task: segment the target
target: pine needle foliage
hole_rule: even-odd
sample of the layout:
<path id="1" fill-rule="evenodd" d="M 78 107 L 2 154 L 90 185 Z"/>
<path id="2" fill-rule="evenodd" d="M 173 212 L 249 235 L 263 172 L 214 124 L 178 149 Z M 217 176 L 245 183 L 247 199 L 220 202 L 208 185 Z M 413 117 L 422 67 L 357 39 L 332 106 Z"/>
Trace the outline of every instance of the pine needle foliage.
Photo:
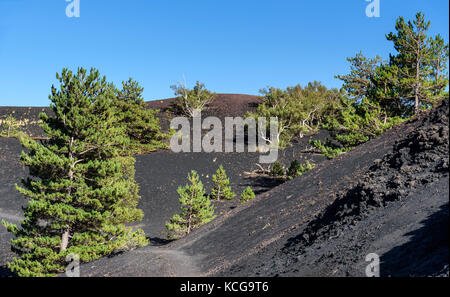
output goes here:
<path id="1" fill-rule="evenodd" d="M 144 89 L 138 83 L 131 78 L 127 81 L 122 82 L 122 90 L 115 90 L 115 97 L 114 104 L 118 110 L 119 122 L 125 126 L 126 133 L 130 139 L 130 148 L 136 153 L 143 153 L 150 152 L 157 149 L 165 149 L 169 147 L 165 141 L 170 135 L 161 132 L 159 120 L 156 116 L 158 110 L 149 109 L 144 101 L 142 94 Z"/>
<path id="2" fill-rule="evenodd" d="M 214 186 L 212 190 L 212 195 L 213 199 L 219 200 L 224 199 L 230 200 L 234 198 L 236 195 L 233 191 L 232 193 L 231 187 L 229 186 L 230 182 L 222 165 L 220 165 L 216 173 L 212 177 L 212 181 L 213 179 Z"/>
<path id="3" fill-rule="evenodd" d="M 11 115 L 10 115 L 3 121 L 2 122 L 2 131 L 0 132 L 0 136 L 5 137 L 17 137 L 19 134 L 19 129 L 20 123 Z"/>
<path id="4" fill-rule="evenodd" d="M 276 160 L 272 166 L 270 174 L 271 175 L 275 177 L 280 177 L 284 176 L 284 169 L 283 165 L 282 165 L 277 161 Z"/>
<path id="5" fill-rule="evenodd" d="M 313 165 L 308 161 L 303 165 L 297 160 L 293 160 L 295 161 L 292 161 L 287 171 L 287 175 L 289 179 L 299 176 L 310 170 L 314 169 L 314 165 Z"/>
<path id="6" fill-rule="evenodd" d="M 21 162 L 29 168 L 30 177 L 22 180 L 22 186 L 16 185 L 17 190 L 27 198 L 28 204 L 24 209 L 25 218 L 19 226 L 3 221 L 3 225 L 15 236 L 11 241 L 11 249 L 18 256 L 9 263 L 9 268 L 19 276 L 50 276 L 63 272 L 66 266 L 66 255 L 77 254 L 81 262 L 92 261 L 120 249 L 125 249 L 147 244 L 145 236 L 141 230 L 134 232 L 123 224 L 143 217 L 141 211 L 134 209 L 137 199 L 137 186 L 134 180 L 134 171 L 124 172 L 124 166 L 130 170 L 133 160 L 124 149 L 130 146 L 130 139 L 125 132 L 125 127 L 120 122 L 114 103 L 114 88 L 93 68 L 89 73 L 81 68 L 75 73 L 66 69 L 56 76 L 60 84 L 59 90 L 52 85 L 50 99 L 53 116 L 41 113 L 42 127 L 49 139 L 41 142 L 22 137 L 21 142 L 27 152 L 22 152 Z"/>
<path id="7" fill-rule="evenodd" d="M 190 117 L 198 116 L 199 113 L 207 109 L 209 104 L 213 101 L 216 96 L 216 94 L 212 92 L 207 89 L 204 83 L 197 81 L 195 86 L 191 89 L 188 88 L 185 83 L 180 82 L 176 85 L 172 85 L 171 88 L 173 90 L 176 97 L 177 105 L 178 109 L 182 111 L 186 115 Z"/>
<path id="8" fill-rule="evenodd" d="M 177 191 L 179 195 L 179 201 L 181 205 L 181 214 L 175 214 L 170 221 L 165 224 L 168 232 L 168 237 L 171 239 L 175 239 L 180 238 L 188 234 L 193 230 L 211 221 L 215 218 L 214 213 L 214 208 L 209 198 L 205 194 L 205 190 L 197 172 L 193 170 L 188 174 L 189 185 L 187 183 L 184 187 L 180 186 Z"/>
<path id="9" fill-rule="evenodd" d="M 241 203 L 245 203 L 246 202 L 254 199 L 255 197 L 255 195 L 252 189 L 248 186 L 243 192 L 241 195 L 240 201 Z"/>

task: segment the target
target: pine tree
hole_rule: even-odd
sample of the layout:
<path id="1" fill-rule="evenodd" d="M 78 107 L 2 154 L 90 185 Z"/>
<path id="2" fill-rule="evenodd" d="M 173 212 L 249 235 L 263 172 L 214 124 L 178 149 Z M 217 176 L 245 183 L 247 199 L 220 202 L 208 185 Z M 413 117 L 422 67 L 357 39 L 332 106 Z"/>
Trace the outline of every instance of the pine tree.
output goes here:
<path id="1" fill-rule="evenodd" d="M 114 91 L 112 85 L 108 84 L 105 77 L 101 78 L 97 70 L 92 69 L 88 75 L 85 69 L 78 69 L 76 75 L 65 69 L 57 77 L 60 83 L 60 90 L 53 87 L 50 97 L 54 117 L 41 113 L 42 127 L 50 140 L 43 142 L 37 142 L 27 138 L 20 138 L 21 142 L 28 152 L 21 155 L 21 162 L 28 167 L 31 178 L 24 179 L 21 186 L 16 186 L 17 190 L 28 198 L 28 204 L 24 211 L 25 218 L 19 226 L 2 221 L 4 226 L 16 236 L 11 241 L 12 249 L 18 256 L 9 264 L 9 268 L 20 276 L 48 276 L 63 272 L 66 265 L 66 255 L 77 254 L 82 262 L 90 261 L 132 245 L 140 246 L 146 244 L 145 236 L 141 230 L 133 232 L 121 222 L 130 210 L 129 204 L 124 210 L 123 205 L 132 189 L 136 190 L 134 179 L 123 172 L 124 148 L 129 146 L 130 140 L 125 133 L 125 127 L 117 122 L 118 116 L 113 104 Z M 139 216 L 138 211 L 132 216 Z"/>
<path id="2" fill-rule="evenodd" d="M 295 161 L 292 161 L 287 172 L 288 177 L 292 179 L 293 178 L 297 176 L 299 176 L 308 171 L 313 169 L 315 167 L 308 161 L 307 160 L 304 166 L 297 160 L 293 160 Z"/>
<path id="3" fill-rule="evenodd" d="M 127 134 L 131 140 L 131 148 L 137 153 L 143 153 L 162 148 L 168 148 L 168 145 L 164 141 L 169 135 L 161 132 L 161 128 L 159 123 L 159 119 L 154 116 L 158 113 L 158 111 L 147 108 L 142 96 L 143 88 L 140 87 L 139 83 L 130 78 L 127 82 L 122 82 L 122 90 L 115 90 L 116 96 L 115 104 L 118 109 L 119 121 L 125 125 Z"/>
<path id="4" fill-rule="evenodd" d="M 336 75 L 335 78 L 342 80 L 344 83 L 343 87 L 352 98 L 355 101 L 360 101 L 363 99 L 368 97 L 370 92 L 373 87 L 373 78 L 376 72 L 376 70 L 383 61 L 382 61 L 381 57 L 377 56 L 372 59 L 366 58 L 360 51 L 356 56 L 351 58 L 347 58 L 347 61 L 350 62 L 350 66 L 351 70 L 349 74 L 345 75 Z"/>
<path id="5" fill-rule="evenodd" d="M 361 108 L 364 108 L 369 112 L 375 111 L 378 107 L 381 108 L 380 119 L 385 124 L 389 119 L 389 117 L 402 116 L 408 116 L 412 114 L 414 106 L 411 106 L 409 99 L 401 96 L 402 91 L 399 86 L 401 86 L 400 81 L 399 67 L 390 63 L 382 64 L 376 69 L 372 79 L 373 86 L 369 92 L 368 98 L 364 99 L 365 105 Z"/>
<path id="6" fill-rule="evenodd" d="M 251 188 L 248 186 L 243 192 L 241 195 L 240 203 L 244 203 L 246 202 L 254 199 L 255 197 L 255 195 Z"/>
<path id="7" fill-rule="evenodd" d="M 3 125 L 3 130 L 1 131 L 0 136 L 9 137 L 15 137 L 17 136 L 19 132 L 19 128 L 18 128 L 20 125 L 16 119 L 11 115 L 9 115 L 3 122 L 2 127 Z"/>
<path id="8" fill-rule="evenodd" d="M 229 185 L 230 182 L 222 165 L 220 165 L 219 168 L 216 173 L 212 177 L 212 181 L 213 179 L 214 186 L 212 190 L 212 197 L 217 200 L 219 200 L 223 198 L 229 200 L 233 199 L 236 195 L 231 189 Z"/>
<path id="9" fill-rule="evenodd" d="M 127 148 L 124 155 L 120 160 L 124 176 L 134 181 L 135 170 L 134 168 L 135 160 L 132 155 L 138 153 L 145 153 L 162 148 L 168 148 L 168 146 L 164 141 L 169 135 L 161 132 L 161 128 L 159 123 L 159 119 L 155 117 L 158 111 L 147 108 L 142 96 L 143 88 L 140 87 L 139 83 L 130 78 L 128 81 L 122 82 L 122 90 L 115 89 L 114 105 L 117 110 L 117 123 L 123 125 L 127 135 L 130 139 L 130 143 Z M 130 223 L 142 220 L 143 215 L 142 211 L 136 208 L 141 197 L 138 195 L 139 188 L 135 182 L 121 202 L 120 215 L 118 213 L 115 220 L 120 223 Z"/>
<path id="10" fill-rule="evenodd" d="M 139 186 L 135 180 L 135 167 L 134 167 L 136 160 L 132 155 L 127 155 L 131 152 L 126 149 L 123 152 L 123 156 L 117 158 L 117 160 L 120 164 L 120 168 L 122 172 L 122 177 L 128 184 L 128 191 L 122 194 L 121 200 L 118 202 L 113 215 L 111 218 L 113 220 L 110 222 L 117 224 L 124 224 L 138 222 L 142 220 L 144 216 L 143 210 L 137 208 L 141 197 L 139 194 Z"/>
<path id="11" fill-rule="evenodd" d="M 428 38 L 427 33 L 430 27 L 430 22 L 425 20 L 424 15 L 420 12 L 416 14 L 415 20 L 406 22 L 401 16 L 396 22 L 395 28 L 398 32 L 387 34 L 386 39 L 394 43 L 394 47 L 398 54 L 390 56 L 390 65 L 394 67 L 398 70 L 399 84 L 397 87 L 401 97 L 413 101 L 415 113 L 418 114 L 422 105 L 435 103 L 441 96 L 440 95 L 448 84 L 448 78 L 439 76 L 441 70 L 440 66 L 447 63 L 448 57 L 448 45 L 444 45 L 442 40 L 436 39 Z"/>
<path id="12" fill-rule="evenodd" d="M 302 166 L 298 160 L 293 160 L 295 161 L 292 161 L 288 169 L 287 174 L 288 176 L 292 178 L 298 176 L 302 174 Z"/>
<path id="13" fill-rule="evenodd" d="M 210 103 L 214 100 L 216 94 L 206 89 L 205 84 L 197 81 L 193 89 L 188 89 L 186 85 L 182 83 L 178 83 L 178 85 L 172 85 L 171 88 L 174 92 L 177 99 L 178 108 L 182 110 L 187 116 L 192 117 L 197 116 L 199 112 L 205 110 Z"/>
<path id="14" fill-rule="evenodd" d="M 442 37 L 438 34 L 434 39 L 430 39 L 431 54 L 430 63 L 432 71 L 431 76 L 437 86 L 434 89 L 432 95 L 438 99 L 444 97 L 448 97 L 448 92 L 441 92 L 447 87 L 449 80 L 449 75 L 446 71 L 449 57 L 449 45 L 445 43 Z"/>
<path id="15" fill-rule="evenodd" d="M 180 197 L 179 201 L 181 205 L 181 214 L 175 214 L 170 221 L 165 224 L 168 231 L 169 238 L 174 239 L 179 238 L 189 233 L 194 229 L 213 220 L 215 218 L 214 213 L 214 208 L 211 204 L 211 202 L 205 194 L 202 183 L 196 171 L 192 170 L 188 176 L 188 181 L 191 182 L 183 187 L 180 186 L 177 191 Z"/>

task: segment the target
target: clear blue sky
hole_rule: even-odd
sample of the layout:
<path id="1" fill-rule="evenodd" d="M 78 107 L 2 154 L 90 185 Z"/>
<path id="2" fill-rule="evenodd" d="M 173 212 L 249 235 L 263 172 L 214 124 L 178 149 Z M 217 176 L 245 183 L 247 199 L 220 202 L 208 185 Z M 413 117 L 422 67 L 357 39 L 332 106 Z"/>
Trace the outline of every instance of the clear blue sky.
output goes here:
<path id="1" fill-rule="evenodd" d="M 386 59 L 393 45 L 385 39 L 385 35 L 394 29 L 395 20 L 399 15 L 409 19 L 421 10 L 432 23 L 431 34 L 440 33 L 448 43 L 449 5 L 447 0 L 381 0 L 381 18 L 368 18 L 365 14 L 366 1 L 359 0 L 185 0 L 80 0 L 81 18 L 67 18 L 65 12 L 67 3 L 63 0 L 0 0 L 0 105 L 31 106 L 47 106 L 51 85 L 56 84 L 55 73 L 66 67 L 74 69 L 81 65 L 86 68 L 95 67 L 117 85 L 132 76 L 145 88 L 144 95 L 146 100 L 166 98 L 173 95 L 170 86 L 185 76 L 189 87 L 197 80 L 205 82 L 208 88 L 219 93 L 234 93 L 257 94 L 260 89 L 269 85 L 281 87 L 318 80 L 330 87 L 340 87 L 341 83 L 332 76 L 348 72 L 349 67 L 345 59 L 361 51 L 368 56 L 380 55 Z"/>

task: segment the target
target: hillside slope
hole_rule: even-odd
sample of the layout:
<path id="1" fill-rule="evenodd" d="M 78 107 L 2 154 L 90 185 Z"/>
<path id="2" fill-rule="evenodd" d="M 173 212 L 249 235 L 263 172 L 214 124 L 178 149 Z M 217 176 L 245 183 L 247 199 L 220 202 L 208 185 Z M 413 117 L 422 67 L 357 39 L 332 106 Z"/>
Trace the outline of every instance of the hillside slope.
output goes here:
<path id="1" fill-rule="evenodd" d="M 362 276 L 365 270 L 365 255 L 377 251 L 382 259 L 382 275 L 448 275 L 448 149 L 448 99 L 443 104 L 428 115 L 424 115 L 396 128 L 340 157 L 320 164 L 315 170 L 260 195 L 252 202 L 239 207 L 182 239 L 162 247 L 147 247 L 109 258 L 86 264 L 81 268 L 84 275 L 110 276 L 127 275 L 142 276 L 243 275 L 268 276 L 273 275 L 319 276 L 347 275 Z M 422 249 L 417 249 L 417 239 L 422 242 Z"/>
<path id="2" fill-rule="evenodd" d="M 430 112 L 392 129 L 380 137 L 332 160 L 326 160 L 322 157 L 300 152 L 307 146 L 308 138 L 280 153 L 280 159 L 286 166 L 294 158 L 305 161 L 312 159 L 317 166 L 314 170 L 284 184 L 272 178 L 250 178 L 242 172 L 254 170 L 258 155 L 246 153 L 217 154 L 195 153 L 178 154 L 163 151 L 137 157 L 136 174 L 142 198 L 140 206 L 145 211 L 145 218 L 138 226 L 144 229 L 151 239 L 152 245 L 82 265 L 82 276 L 286 276 L 363 276 L 366 267 L 365 256 L 371 252 L 381 255 L 381 275 L 388 276 L 448 275 L 448 99 L 443 104 Z M 238 194 L 249 184 L 259 194 L 256 199 L 242 206 L 237 200 L 215 203 L 218 218 L 182 239 L 166 244 L 163 223 L 178 210 L 176 187 L 186 182 L 185 177 L 190 169 L 199 170 L 207 188 L 211 186 L 208 180 L 219 164 L 223 164 L 231 180 L 231 185 Z M 26 169 L 18 161 L 21 148 L 17 140 L 0 138 L 0 217 L 16 223 L 21 217 L 21 207 L 25 201 L 13 188 L 26 174 Z M 0 277 L 9 273 L 3 264 L 13 256 L 9 250 L 9 234 L 0 229 Z M 242 110 L 222 112 L 221 117 Z M 238 108 L 250 108 L 252 104 L 247 102 Z M 314 137 L 324 138 L 327 134 L 320 134 Z"/>
<path id="3" fill-rule="evenodd" d="M 420 124 L 415 130 L 396 141 L 392 152 L 379 159 L 375 160 L 375 164 L 358 180 L 357 184 L 337 193 L 337 199 L 319 216 L 304 227 L 286 236 L 276 244 L 258 252 L 255 256 L 244 259 L 230 269 L 221 272 L 221 275 L 256 275 L 279 276 L 365 276 L 365 267 L 369 264 L 365 260 L 367 254 L 376 253 L 381 257 L 380 276 L 449 276 L 448 218 L 449 214 L 449 177 L 448 100 L 446 100 L 428 116 L 414 120 Z"/>
<path id="4" fill-rule="evenodd" d="M 136 180 L 139 184 L 141 199 L 139 206 L 145 213 L 144 220 L 134 225 L 143 229 L 151 240 L 151 244 L 157 246 L 167 243 L 166 236 L 165 224 L 179 209 L 178 195 L 176 191 L 178 186 L 186 184 L 186 178 L 189 170 L 197 170 L 208 192 L 212 188 L 211 177 L 220 165 L 223 165 L 230 180 L 232 189 L 239 196 L 243 189 L 250 185 L 256 194 L 265 192 L 282 183 L 280 180 L 266 176 L 254 177 L 247 175 L 243 172 L 259 169 L 256 165 L 259 161 L 259 153 L 175 153 L 165 150 L 136 157 Z M 0 220 L 4 219 L 10 222 L 17 223 L 23 218 L 22 206 L 26 205 L 26 199 L 15 190 L 14 185 L 27 176 L 27 169 L 20 163 L 19 159 L 22 148 L 17 139 L 0 138 Z M 214 114 L 221 118 L 240 115 L 252 109 L 258 97 L 246 95 L 219 94 L 217 100 L 206 114 Z M 279 153 L 279 160 L 287 166 L 294 158 L 299 160 L 303 163 L 307 161 L 317 164 L 326 159 L 322 156 L 302 152 L 308 145 L 309 136 L 289 148 Z M 10 242 L 11 235 L 0 225 L 0 276 L 8 276 L 9 272 L 5 265 L 14 255 L 10 250 Z M 43 108 L 10 108 L 0 107 L 0 115 L 14 112 L 16 118 L 34 120 Z M 217 217 L 224 216 L 239 205 L 239 200 L 235 199 L 230 201 L 214 202 Z M 161 108 L 160 116 L 166 114 L 165 109 L 173 103 L 173 99 L 148 102 L 151 108 Z M 30 126 L 27 131 L 34 135 L 41 133 L 38 126 Z M 313 138 L 323 140 L 328 135 L 326 131 L 322 131 Z"/>

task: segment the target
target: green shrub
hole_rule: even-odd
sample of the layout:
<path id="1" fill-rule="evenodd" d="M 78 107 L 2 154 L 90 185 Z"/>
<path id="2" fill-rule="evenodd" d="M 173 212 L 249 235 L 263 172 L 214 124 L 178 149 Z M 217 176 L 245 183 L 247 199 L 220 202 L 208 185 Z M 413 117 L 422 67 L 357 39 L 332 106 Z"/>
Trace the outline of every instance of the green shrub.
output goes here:
<path id="1" fill-rule="evenodd" d="M 293 160 L 295 161 L 292 161 L 288 169 L 287 174 L 290 177 L 295 177 L 299 175 L 301 175 L 301 165 L 299 161 L 297 160 Z"/>
<path id="2" fill-rule="evenodd" d="M 169 239 L 175 239 L 180 238 L 189 233 L 194 229 L 213 220 L 215 218 L 214 213 L 214 209 L 209 198 L 205 194 L 202 182 L 200 181 L 197 171 L 192 170 L 188 176 L 188 181 L 191 182 L 183 187 L 180 186 L 177 191 L 180 197 L 179 199 L 181 206 L 181 214 L 175 214 L 170 221 L 165 224 L 168 231 Z"/>
<path id="3" fill-rule="evenodd" d="M 260 90 L 262 103 L 258 105 L 256 112 L 247 114 L 247 116 L 256 118 L 263 117 L 267 119 L 267 130 L 269 130 L 270 118 L 274 117 L 278 119 L 278 125 L 277 138 L 279 141 L 279 147 L 283 148 L 287 146 L 292 138 L 297 136 L 301 137 L 316 132 L 319 126 L 324 108 L 339 94 L 336 89 L 328 89 L 319 82 L 315 81 L 309 83 L 304 87 L 298 85 L 284 89 L 272 87 Z"/>
<path id="4" fill-rule="evenodd" d="M 303 173 L 311 170 L 315 168 L 315 166 L 308 161 L 306 161 L 304 171 Z"/>
<path id="5" fill-rule="evenodd" d="M 219 200 L 223 198 L 229 200 L 233 199 L 236 195 L 231 189 L 229 185 L 230 182 L 222 165 L 220 165 L 219 168 L 216 173 L 212 177 L 212 181 L 213 179 L 214 186 L 212 190 L 212 195 L 213 199 Z"/>
<path id="6" fill-rule="evenodd" d="M 288 177 L 291 179 L 297 176 L 299 176 L 308 171 L 313 169 L 315 167 L 308 161 L 307 160 L 304 166 L 297 160 L 293 160 L 295 161 L 292 161 L 287 172 Z"/>
<path id="7" fill-rule="evenodd" d="M 284 176 L 284 168 L 277 160 L 272 166 L 270 174 L 275 177 L 280 177 Z"/>
<path id="8" fill-rule="evenodd" d="M 329 142 L 326 143 L 328 144 L 324 144 L 319 140 L 310 140 L 309 143 L 313 145 L 316 148 L 326 157 L 330 159 L 334 158 L 345 152 L 351 148 L 342 148 L 336 147 Z"/>
<path id="9" fill-rule="evenodd" d="M 255 198 L 255 195 L 251 188 L 248 186 L 243 192 L 241 195 L 240 202 L 243 203 L 244 203 L 251 200 Z"/>
<path id="10" fill-rule="evenodd" d="M 360 101 L 353 101 L 345 96 L 341 96 L 339 100 L 330 105 L 324 113 L 323 120 L 321 127 L 327 129 L 334 141 L 327 140 L 325 144 L 318 140 L 310 140 L 310 143 L 319 150 L 322 154 L 328 158 L 333 158 L 352 149 L 357 146 L 377 137 L 395 125 L 401 123 L 407 119 L 400 116 L 387 116 L 380 106 L 366 98 L 361 99 Z"/>
<path id="11" fill-rule="evenodd" d="M 184 83 L 178 83 L 178 85 L 173 85 L 171 86 L 177 98 L 177 109 L 180 110 L 188 116 L 191 117 L 197 116 L 197 113 L 202 111 L 206 109 L 209 103 L 213 101 L 216 95 L 207 89 L 206 88 L 204 83 L 197 81 L 193 89 L 188 89 Z"/>
<path id="12" fill-rule="evenodd" d="M 19 131 L 18 126 L 19 128 L 20 124 L 12 115 L 10 115 L 3 121 L 2 122 L 2 128 L 3 128 L 0 133 L 0 136 L 7 137 L 14 137 L 18 136 Z"/>

